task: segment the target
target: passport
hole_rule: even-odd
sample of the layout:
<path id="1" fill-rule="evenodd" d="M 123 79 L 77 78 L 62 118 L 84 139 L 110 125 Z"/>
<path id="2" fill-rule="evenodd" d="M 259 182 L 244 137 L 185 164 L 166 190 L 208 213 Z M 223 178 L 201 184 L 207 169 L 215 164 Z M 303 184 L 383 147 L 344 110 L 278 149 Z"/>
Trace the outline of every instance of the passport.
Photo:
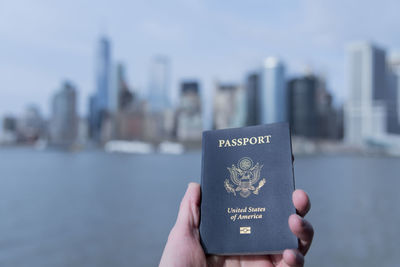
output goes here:
<path id="1" fill-rule="evenodd" d="M 202 148 L 202 154 L 201 187 L 202 193 L 200 217 L 200 237 L 203 248 L 206 253 L 220 255 L 273 254 L 280 253 L 285 249 L 291 249 L 298 248 L 298 239 L 290 230 L 288 223 L 289 216 L 296 212 L 292 200 L 292 194 L 295 189 L 292 158 L 290 128 L 288 123 L 275 123 L 273 124 L 209 131 L 203 131 Z"/>

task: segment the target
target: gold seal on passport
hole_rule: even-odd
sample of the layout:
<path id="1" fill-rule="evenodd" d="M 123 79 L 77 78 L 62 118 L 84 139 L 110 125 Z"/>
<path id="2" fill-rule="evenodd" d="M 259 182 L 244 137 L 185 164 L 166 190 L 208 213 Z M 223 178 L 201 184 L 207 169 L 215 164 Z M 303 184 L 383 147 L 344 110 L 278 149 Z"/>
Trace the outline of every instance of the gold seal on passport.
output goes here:
<path id="1" fill-rule="evenodd" d="M 252 192 L 257 195 L 258 195 L 260 188 L 265 184 L 266 180 L 264 179 L 261 180 L 255 188 L 253 184 L 256 184 L 260 178 L 260 173 L 263 166 L 258 163 L 254 166 L 252 159 L 248 157 L 242 157 L 239 161 L 236 167 L 233 163 L 232 166 L 227 168 L 230 174 L 230 180 L 237 186 L 235 190 L 227 178 L 224 182 L 225 189 L 229 193 L 233 193 L 236 197 L 236 191 L 240 192 L 240 196 L 245 198 L 249 196 Z"/>

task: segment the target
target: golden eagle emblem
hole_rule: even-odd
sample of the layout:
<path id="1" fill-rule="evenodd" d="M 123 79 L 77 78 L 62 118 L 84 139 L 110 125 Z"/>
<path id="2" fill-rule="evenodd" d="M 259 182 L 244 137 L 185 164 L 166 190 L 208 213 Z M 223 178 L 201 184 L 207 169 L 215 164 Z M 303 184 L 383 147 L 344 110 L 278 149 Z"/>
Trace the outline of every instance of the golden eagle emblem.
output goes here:
<path id="1" fill-rule="evenodd" d="M 233 193 L 236 197 L 236 192 L 239 192 L 242 197 L 246 198 L 252 193 L 258 195 L 261 187 L 265 184 L 266 180 L 264 179 L 261 180 L 256 187 L 254 186 L 260 179 L 260 173 L 263 166 L 258 163 L 254 164 L 251 158 L 245 157 L 239 160 L 236 166 L 233 163 L 232 166 L 227 168 L 230 174 L 230 179 L 234 185 L 231 184 L 227 178 L 224 182 L 224 186 L 228 193 Z M 236 188 L 233 186 L 236 185 Z"/>

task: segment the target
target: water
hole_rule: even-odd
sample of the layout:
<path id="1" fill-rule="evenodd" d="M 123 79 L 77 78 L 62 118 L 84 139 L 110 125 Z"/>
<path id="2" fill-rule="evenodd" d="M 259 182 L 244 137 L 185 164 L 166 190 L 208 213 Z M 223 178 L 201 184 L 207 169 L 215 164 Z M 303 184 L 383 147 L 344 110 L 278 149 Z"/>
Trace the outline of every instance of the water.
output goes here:
<path id="1" fill-rule="evenodd" d="M 0 266 L 97 266 L 157 266 L 170 229 L 174 223 L 180 200 L 189 181 L 199 181 L 200 171 L 200 153 L 191 153 L 179 156 L 155 155 L 142 156 L 134 155 L 108 154 L 101 152 L 68 153 L 45 151 L 41 152 L 24 149 L 1 149 L 0 154 Z M 312 248 L 306 259 L 306 266 L 397 266 L 397 257 L 400 216 L 398 212 L 400 201 L 399 159 L 393 158 L 316 156 L 295 158 L 296 186 L 309 192 L 312 202 L 312 210 L 307 218 L 313 223 L 316 233 Z"/>

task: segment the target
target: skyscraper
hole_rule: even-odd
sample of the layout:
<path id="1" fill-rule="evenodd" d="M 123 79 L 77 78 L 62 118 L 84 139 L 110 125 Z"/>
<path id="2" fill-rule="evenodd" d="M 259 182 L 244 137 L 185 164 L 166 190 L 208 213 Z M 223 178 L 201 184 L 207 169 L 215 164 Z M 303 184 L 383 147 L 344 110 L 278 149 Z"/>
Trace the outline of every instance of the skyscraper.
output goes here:
<path id="1" fill-rule="evenodd" d="M 170 106 L 170 94 L 169 90 L 170 78 L 170 63 L 168 58 L 164 56 L 156 56 L 152 62 L 150 70 L 149 91 L 148 93 L 149 97 L 148 97 L 150 109 L 153 112 L 161 112 Z"/>
<path id="2" fill-rule="evenodd" d="M 101 111 L 105 111 L 109 110 L 110 100 L 109 101 L 110 92 L 110 88 L 111 54 L 110 41 L 106 37 L 102 37 L 99 42 L 97 53 L 96 74 L 97 99 L 97 108 Z"/>
<path id="3" fill-rule="evenodd" d="M 362 144 L 373 138 L 381 136 L 386 132 L 387 125 L 386 120 L 386 106 L 385 102 L 386 98 L 387 81 L 386 58 L 386 51 L 370 43 L 362 42 L 351 44 L 348 48 L 348 67 L 349 89 L 349 98 L 345 107 L 345 138 L 347 142 L 355 144 Z"/>
<path id="4" fill-rule="evenodd" d="M 341 121 L 339 111 L 334 108 L 332 104 L 333 101 L 332 96 L 328 91 L 324 79 L 315 75 L 309 74 L 307 75 L 291 79 L 288 84 L 288 116 L 292 132 L 295 135 L 310 138 L 333 139 L 337 139 L 341 138 Z"/>
<path id="5" fill-rule="evenodd" d="M 88 134 L 89 138 L 94 140 L 94 139 L 98 137 L 98 131 L 99 127 L 97 125 L 98 120 L 96 102 L 96 95 L 94 94 L 89 97 L 88 106 Z"/>
<path id="6" fill-rule="evenodd" d="M 116 113 L 125 109 L 129 107 L 133 100 L 133 95 L 130 91 L 127 83 L 125 71 L 125 66 L 121 63 L 117 63 L 113 68 L 111 77 L 110 94 L 109 101 L 110 99 L 110 112 Z"/>
<path id="7" fill-rule="evenodd" d="M 265 60 L 261 70 L 260 97 L 260 112 L 261 110 L 260 119 L 260 123 L 271 123 L 283 121 L 287 121 L 287 116 L 286 112 L 287 108 L 287 98 L 285 82 L 285 67 L 282 61 L 276 58 L 272 57 L 265 58 Z"/>
<path id="8" fill-rule="evenodd" d="M 396 134 L 400 134 L 400 57 L 393 56 L 389 59 L 388 66 L 388 81 L 387 104 L 387 129 L 389 133 Z"/>
<path id="9" fill-rule="evenodd" d="M 200 141 L 202 132 L 202 123 L 201 102 L 199 88 L 199 83 L 196 81 L 183 81 L 181 87 L 180 106 L 177 111 L 176 116 L 175 135 L 178 140 L 183 141 Z"/>
<path id="10" fill-rule="evenodd" d="M 317 137 L 318 133 L 317 100 L 317 91 L 318 81 L 316 77 L 312 76 L 307 76 L 305 77 L 295 78 L 290 80 L 288 84 L 289 100 L 289 120 L 291 127 L 292 133 L 295 135 L 312 138 Z"/>
<path id="11" fill-rule="evenodd" d="M 90 99 L 89 112 L 89 133 L 90 137 L 96 140 L 99 140 L 101 133 L 102 128 L 102 124 L 108 113 L 110 109 L 110 79 L 111 57 L 111 45 L 109 40 L 105 37 L 101 37 L 98 44 L 96 56 L 96 73 L 95 78 L 96 90 L 94 94 Z"/>
<path id="12" fill-rule="evenodd" d="M 2 124 L 2 128 L 0 132 L 0 144 L 12 144 L 16 142 L 17 140 L 17 120 L 15 117 L 11 116 L 4 116 L 3 119 Z"/>
<path id="13" fill-rule="evenodd" d="M 53 144 L 62 145 L 69 145 L 75 142 L 77 137 L 78 120 L 77 116 L 76 105 L 77 102 L 76 97 L 76 90 L 72 84 L 68 81 L 63 84 L 61 89 L 54 94 L 52 101 L 52 114 L 50 124 L 50 139 Z"/>
<path id="14" fill-rule="evenodd" d="M 44 131 L 45 129 L 44 124 L 44 120 L 39 109 L 36 105 L 30 105 L 26 107 L 22 116 L 18 122 L 17 125 L 19 136 L 20 141 L 25 142 L 33 142 L 39 139 L 44 136 Z"/>
<path id="15" fill-rule="evenodd" d="M 247 105 L 247 120 L 246 124 L 249 125 L 256 125 L 260 123 L 260 74 L 257 72 L 256 72 L 249 74 L 249 75 L 246 80 Z"/>
<path id="16" fill-rule="evenodd" d="M 241 86 L 233 84 L 224 84 L 216 83 L 215 87 L 214 104 L 214 128 L 219 129 L 238 127 L 244 126 L 246 122 L 247 106 L 245 94 L 245 90 Z"/>
<path id="17" fill-rule="evenodd" d="M 132 131 L 132 126 L 135 122 L 142 121 L 137 117 L 141 117 L 134 108 L 133 101 L 134 103 L 134 94 L 129 89 L 125 72 L 125 67 L 121 62 L 113 65 L 111 76 L 109 102 L 110 100 L 109 109 L 109 113 L 104 123 L 101 137 L 103 141 L 125 138 L 125 139 L 129 139 L 129 137 L 137 137 L 140 131 L 136 130 Z"/>

